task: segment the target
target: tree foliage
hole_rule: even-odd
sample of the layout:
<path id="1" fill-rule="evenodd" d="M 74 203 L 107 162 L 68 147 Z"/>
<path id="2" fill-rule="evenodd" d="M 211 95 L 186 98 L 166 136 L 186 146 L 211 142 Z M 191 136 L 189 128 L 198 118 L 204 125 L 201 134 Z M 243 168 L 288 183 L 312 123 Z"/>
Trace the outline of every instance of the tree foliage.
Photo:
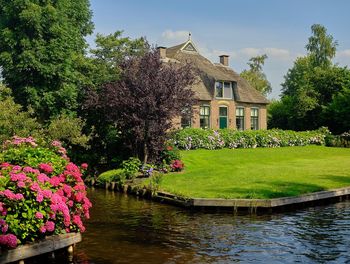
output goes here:
<path id="1" fill-rule="evenodd" d="M 336 48 L 338 44 L 337 41 L 334 41 L 333 36 L 327 34 L 327 31 L 325 27 L 319 24 L 315 24 L 311 26 L 311 30 L 313 35 L 309 37 L 308 43 L 306 47 L 312 62 L 315 67 L 326 67 L 332 64 L 332 60 L 335 56 L 336 52 Z"/>
<path id="2" fill-rule="evenodd" d="M 250 68 L 251 69 L 242 71 L 241 76 L 242 77 L 248 81 L 250 85 L 260 92 L 265 95 L 271 93 L 272 89 L 271 85 L 262 69 L 263 65 L 264 65 L 265 61 L 268 57 L 266 54 L 262 54 L 264 55 L 253 57 L 251 58 L 247 64 L 248 64 Z"/>
<path id="3" fill-rule="evenodd" d="M 195 77 L 190 65 L 166 64 L 162 63 L 157 50 L 152 49 L 141 56 L 126 58 L 121 67 L 122 72 L 121 79 L 113 83 L 109 83 L 102 86 L 97 92 L 91 91 L 86 102 L 87 107 L 94 109 L 103 113 L 102 119 L 106 119 L 113 122 L 120 133 L 123 143 L 129 145 L 133 149 L 135 154 L 142 158 L 145 164 L 149 159 L 154 161 L 164 145 L 166 138 L 167 132 L 172 126 L 172 120 L 181 114 L 182 109 L 191 107 L 195 103 L 194 92 L 188 87 L 195 82 Z"/>
<path id="4" fill-rule="evenodd" d="M 8 88 L 1 84 L 0 85 L 0 145 L 6 140 L 10 138 L 15 135 L 23 137 L 32 136 L 36 136 L 41 135 L 42 131 L 41 126 L 37 122 L 35 118 L 33 118 L 29 112 L 22 111 L 22 107 L 18 104 L 15 103 L 11 94 L 11 89 Z"/>
<path id="5" fill-rule="evenodd" d="M 20 103 L 26 108 L 30 106 L 34 109 L 36 114 L 42 121 L 65 112 L 71 112 L 77 110 L 78 87 L 86 82 L 85 76 L 78 70 L 84 60 L 84 51 L 87 46 L 84 37 L 92 32 L 91 13 L 88 0 L 47 0 L 43 1 L 33 0 L 15 0 L 11 1 L 0 0 L 0 63 L 5 84 L 11 88 L 16 101 Z"/>
<path id="6" fill-rule="evenodd" d="M 342 88 L 344 89 L 337 94 L 336 94 L 333 99 L 329 106 L 327 108 L 325 112 L 325 116 L 327 117 L 329 122 L 329 126 L 331 130 L 338 134 L 340 134 L 346 131 L 350 131 L 350 84 L 349 86 Z"/>
<path id="7" fill-rule="evenodd" d="M 97 86 L 106 83 L 116 81 L 120 78 L 120 65 L 124 59 L 129 57 L 142 55 L 145 51 L 149 48 L 147 43 L 144 38 L 131 39 L 128 37 L 122 37 L 123 31 L 116 31 L 115 33 L 107 35 L 97 34 L 95 41 L 96 48 L 90 50 L 92 62 L 94 66 L 91 73 L 91 77 L 93 84 Z"/>
<path id="8" fill-rule="evenodd" d="M 308 52 L 308 56 L 297 58 L 292 68 L 289 69 L 282 84 L 282 95 L 281 100 L 272 104 L 269 109 L 270 113 L 269 118 L 269 127 L 272 128 L 276 127 L 286 129 L 303 130 L 307 130 L 315 129 L 322 126 L 328 126 L 333 132 L 339 132 L 339 129 L 346 130 L 350 129 L 350 127 L 344 126 L 344 122 L 333 115 L 344 111 L 339 109 L 338 113 L 335 108 L 340 107 L 339 101 L 342 96 L 340 95 L 350 87 L 350 71 L 345 67 L 341 67 L 332 63 L 332 59 L 335 55 L 337 43 L 331 35 L 327 35 L 324 27 L 320 25 L 312 25 L 312 31 L 313 35 L 309 38 L 309 42 L 306 46 Z"/>
<path id="9" fill-rule="evenodd" d="M 33 113 L 30 111 L 26 111 L 22 109 L 21 105 L 15 103 L 10 89 L 1 84 L 0 85 L 0 145 L 6 140 L 7 140 L 14 136 L 25 137 L 31 136 L 39 139 L 52 140 L 62 140 L 69 149 L 73 146 L 77 146 L 86 148 L 90 137 L 83 134 L 82 130 L 83 130 L 84 123 L 82 119 L 63 115 L 64 116 L 59 116 L 49 121 L 45 125 L 41 124 L 33 117 Z"/>

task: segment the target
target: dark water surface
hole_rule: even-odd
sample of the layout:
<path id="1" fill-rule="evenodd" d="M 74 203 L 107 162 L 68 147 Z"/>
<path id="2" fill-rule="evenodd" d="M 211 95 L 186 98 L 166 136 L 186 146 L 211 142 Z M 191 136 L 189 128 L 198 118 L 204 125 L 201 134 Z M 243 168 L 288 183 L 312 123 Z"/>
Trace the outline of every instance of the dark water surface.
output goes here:
<path id="1" fill-rule="evenodd" d="M 145 200 L 139 200 L 135 197 L 101 190 L 89 190 L 89 196 L 94 206 L 91 212 L 91 218 L 87 223 L 87 230 L 83 235 L 83 242 L 78 244 L 75 259 L 75 263 L 94 263 L 98 264 L 121 263 L 232 263 L 236 262 L 249 263 L 350 263 L 350 201 L 335 204 L 304 209 L 292 212 L 271 215 L 255 216 L 235 216 L 229 213 L 216 213 L 190 212 L 186 210 Z"/>

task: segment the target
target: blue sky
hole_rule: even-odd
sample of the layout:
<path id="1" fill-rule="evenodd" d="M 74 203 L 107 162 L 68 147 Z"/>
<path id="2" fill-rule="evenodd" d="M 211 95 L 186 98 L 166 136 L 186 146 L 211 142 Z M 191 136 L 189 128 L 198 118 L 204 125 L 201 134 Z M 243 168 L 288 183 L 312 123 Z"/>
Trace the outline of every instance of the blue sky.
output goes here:
<path id="1" fill-rule="evenodd" d="M 218 62 L 218 56 L 222 54 L 230 54 L 230 65 L 235 71 L 240 72 L 248 66 L 246 64 L 250 57 L 266 53 L 269 57 L 265 64 L 264 70 L 273 87 L 273 91 L 269 98 L 278 98 L 283 78 L 297 57 L 306 54 L 305 47 L 308 38 L 311 34 L 310 26 L 316 23 L 324 25 L 328 31 L 339 43 L 337 57 L 333 60 L 342 66 L 350 65 L 350 1 L 344 0 L 289 0 L 244 0 L 239 1 L 229 0 L 130 0 L 126 1 L 112 0 L 91 0 L 91 6 L 95 28 L 95 33 L 109 34 L 118 30 L 124 30 L 124 35 L 133 38 L 145 36 L 150 43 L 167 47 L 181 43 L 187 40 L 188 32 L 192 32 L 192 38 L 202 54 L 214 62 Z M 88 41 L 92 46 L 94 36 L 89 36 Z"/>

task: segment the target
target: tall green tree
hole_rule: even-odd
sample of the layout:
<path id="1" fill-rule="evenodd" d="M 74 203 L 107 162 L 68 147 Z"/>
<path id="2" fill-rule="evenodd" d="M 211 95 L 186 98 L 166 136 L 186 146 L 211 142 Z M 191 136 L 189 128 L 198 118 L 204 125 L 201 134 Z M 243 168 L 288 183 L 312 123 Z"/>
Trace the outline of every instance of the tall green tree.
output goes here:
<path id="1" fill-rule="evenodd" d="M 120 65 L 123 60 L 130 57 L 135 56 L 139 56 L 145 53 L 149 46 L 147 42 L 144 38 L 140 38 L 132 39 L 128 37 L 123 37 L 123 31 L 117 31 L 113 33 L 106 35 L 101 34 L 97 34 L 95 41 L 96 48 L 90 50 L 91 55 L 92 53 L 91 59 L 94 66 L 93 70 L 91 73 L 91 79 L 94 85 L 96 86 L 111 82 L 116 81 L 120 78 Z"/>
<path id="2" fill-rule="evenodd" d="M 250 85 L 260 92 L 265 95 L 271 93 L 272 89 L 271 85 L 262 69 L 263 65 L 264 65 L 265 61 L 268 57 L 266 54 L 262 54 L 264 55 L 253 57 L 251 58 L 247 64 L 248 64 L 250 68 L 251 69 L 242 71 L 241 76 L 242 77 L 248 81 Z"/>
<path id="3" fill-rule="evenodd" d="M 25 108 L 32 107 L 38 118 L 42 121 L 54 116 L 64 113 L 72 114 L 77 108 L 78 88 L 87 81 L 83 73 L 79 71 L 84 60 L 84 53 L 87 45 L 84 37 L 92 33 L 93 25 L 91 21 L 91 13 L 88 0 L 0 0 L 0 63 L 5 84 L 11 88 L 16 101 L 22 104 Z"/>
<path id="4" fill-rule="evenodd" d="M 332 60 L 335 56 L 336 52 L 336 48 L 338 44 L 337 41 L 334 40 L 332 35 L 327 34 L 327 29 L 323 25 L 317 24 L 311 25 L 312 36 L 310 36 L 306 48 L 313 64 L 316 67 L 327 67 L 332 64 Z"/>
<path id="5" fill-rule="evenodd" d="M 338 94 L 350 87 L 350 71 L 345 67 L 340 67 L 332 63 L 332 58 L 335 56 L 337 43 L 331 35 L 327 35 L 326 29 L 322 26 L 316 24 L 311 27 L 312 34 L 306 47 L 308 51 L 307 56 L 299 58 L 295 61 L 293 67 L 289 69 L 282 84 L 282 94 L 281 101 L 270 108 L 270 114 L 269 127 L 277 127 L 287 129 L 302 130 L 315 129 L 321 126 L 327 126 L 332 130 L 336 132 L 339 126 L 344 127 L 334 115 L 337 113 L 336 108 L 342 104 L 343 100 L 347 96 L 342 97 Z"/>

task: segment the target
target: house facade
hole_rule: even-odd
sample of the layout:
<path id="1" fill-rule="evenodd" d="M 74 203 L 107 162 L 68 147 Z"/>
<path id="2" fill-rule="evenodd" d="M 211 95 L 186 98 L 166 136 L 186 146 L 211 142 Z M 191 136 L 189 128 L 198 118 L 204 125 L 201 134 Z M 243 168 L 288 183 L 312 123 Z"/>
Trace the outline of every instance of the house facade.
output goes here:
<path id="1" fill-rule="evenodd" d="M 194 114 L 192 118 L 181 117 L 174 119 L 174 128 L 187 127 L 209 129 L 219 129 L 228 128 L 240 130 L 255 130 L 267 128 L 267 113 L 266 109 L 269 102 L 262 94 L 249 85 L 250 84 L 229 67 L 229 55 L 223 55 L 219 56 L 219 63 L 213 63 L 201 55 L 190 37 L 187 42 L 181 44 L 170 48 L 158 47 L 161 59 L 165 62 L 184 63 L 191 63 L 198 71 L 198 80 L 191 88 L 195 93 L 199 101 L 198 105 L 194 107 Z"/>

